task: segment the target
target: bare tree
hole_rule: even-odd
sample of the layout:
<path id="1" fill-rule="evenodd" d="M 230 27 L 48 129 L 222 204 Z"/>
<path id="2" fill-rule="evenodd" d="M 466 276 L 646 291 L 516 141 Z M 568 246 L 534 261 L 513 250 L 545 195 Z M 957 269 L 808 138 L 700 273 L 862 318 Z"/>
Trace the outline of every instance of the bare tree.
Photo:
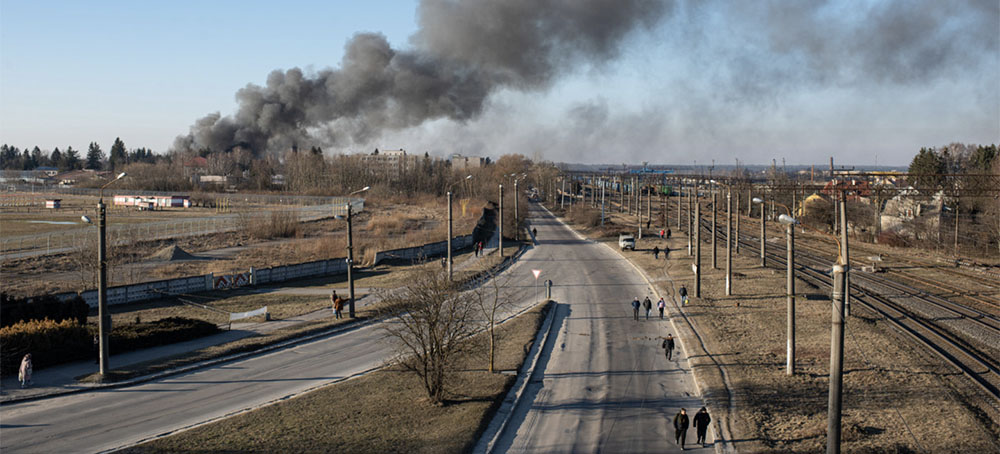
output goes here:
<path id="1" fill-rule="evenodd" d="M 478 312 L 482 314 L 487 325 L 486 330 L 488 338 L 488 372 L 495 372 L 496 345 L 498 340 L 498 334 L 495 328 L 506 311 L 513 302 L 506 291 L 510 280 L 510 274 L 501 274 L 492 268 L 484 268 L 480 278 L 484 280 L 482 285 L 476 286 L 472 291 L 474 303 Z"/>
<path id="2" fill-rule="evenodd" d="M 421 378 L 429 400 L 434 404 L 441 404 L 445 398 L 448 383 L 453 371 L 453 364 L 457 356 L 469 348 L 469 343 L 464 341 L 475 331 L 474 319 L 475 309 L 455 284 L 448 279 L 446 274 L 439 271 L 425 270 L 407 285 L 399 289 L 383 294 L 382 298 L 386 305 L 386 311 L 399 312 L 396 319 L 384 325 L 387 334 L 398 346 L 398 362 L 405 368 L 415 373 Z"/>

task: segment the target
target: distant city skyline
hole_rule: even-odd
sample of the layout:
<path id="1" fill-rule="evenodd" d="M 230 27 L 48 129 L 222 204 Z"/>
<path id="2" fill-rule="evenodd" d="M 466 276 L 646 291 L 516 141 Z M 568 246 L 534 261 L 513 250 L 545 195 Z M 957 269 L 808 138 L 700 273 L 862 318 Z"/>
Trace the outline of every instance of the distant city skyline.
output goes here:
<path id="1" fill-rule="evenodd" d="M 790 166 L 828 163 L 831 155 L 839 166 L 906 166 L 919 149 L 957 143 L 988 144 L 1000 142 L 1000 4 L 994 0 L 918 1 L 746 2 L 623 0 L 566 4 L 546 1 L 470 2 L 417 1 L 323 2 L 295 0 L 279 4 L 237 1 L 142 3 L 120 1 L 36 3 L 0 0 L 0 142 L 14 146 L 86 150 L 95 141 L 106 151 L 117 136 L 130 148 L 146 147 L 162 154 L 175 145 L 222 147 L 240 139 L 274 154 L 292 143 L 321 146 L 329 153 L 398 149 L 444 156 L 454 153 L 495 157 L 512 152 L 556 162 L 595 164 L 612 162 L 686 165 L 692 163 L 770 165 L 773 158 Z"/>

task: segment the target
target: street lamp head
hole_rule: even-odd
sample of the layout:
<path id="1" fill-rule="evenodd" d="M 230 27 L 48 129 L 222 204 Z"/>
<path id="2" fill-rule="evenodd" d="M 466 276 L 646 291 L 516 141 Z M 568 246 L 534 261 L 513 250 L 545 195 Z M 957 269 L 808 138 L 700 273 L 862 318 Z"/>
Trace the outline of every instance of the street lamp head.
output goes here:
<path id="1" fill-rule="evenodd" d="M 123 178 L 127 176 L 127 173 L 125 172 L 121 172 L 116 178 L 116 180 Z"/>
<path id="2" fill-rule="evenodd" d="M 466 180 L 470 180 L 472 179 L 472 175 L 471 174 L 469 175 L 464 179 Z"/>
<path id="3" fill-rule="evenodd" d="M 760 204 L 764 203 L 764 200 L 758 197 L 754 197 L 753 199 L 752 197 L 752 202 L 756 204 Z"/>
<path id="4" fill-rule="evenodd" d="M 797 224 L 800 222 L 799 221 L 792 217 L 785 214 L 781 214 L 778 218 L 779 223 L 787 225 L 792 225 Z"/>
<path id="5" fill-rule="evenodd" d="M 90 218 L 88 216 L 84 215 L 81 217 L 82 222 L 89 224 L 92 224 L 92 222 Z"/>

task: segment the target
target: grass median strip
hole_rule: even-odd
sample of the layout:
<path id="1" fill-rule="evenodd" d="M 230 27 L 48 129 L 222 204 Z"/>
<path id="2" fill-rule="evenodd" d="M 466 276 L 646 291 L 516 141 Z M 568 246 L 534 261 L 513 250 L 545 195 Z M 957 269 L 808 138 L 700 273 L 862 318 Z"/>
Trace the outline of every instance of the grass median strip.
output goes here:
<path id="1" fill-rule="evenodd" d="M 480 335 L 469 339 L 476 347 L 458 361 L 455 368 L 458 372 L 445 405 L 430 405 L 418 377 L 392 366 L 358 378 L 319 389 L 305 395 L 127 449 L 126 453 L 207 452 L 334 452 L 423 453 L 467 452 L 474 444 L 515 379 L 514 375 L 486 372 L 485 336 Z M 543 304 L 500 326 L 500 337 L 497 363 L 500 370 L 516 370 L 523 361 L 543 320 L 548 306 Z"/>

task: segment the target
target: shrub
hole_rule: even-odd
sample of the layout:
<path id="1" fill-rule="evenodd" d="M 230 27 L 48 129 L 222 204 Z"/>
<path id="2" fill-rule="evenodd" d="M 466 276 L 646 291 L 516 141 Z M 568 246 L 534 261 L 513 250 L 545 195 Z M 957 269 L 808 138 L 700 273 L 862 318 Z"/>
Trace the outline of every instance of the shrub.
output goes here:
<path id="1" fill-rule="evenodd" d="M 53 365 L 86 357 L 93 347 L 92 340 L 87 327 L 74 320 L 66 319 L 59 322 L 47 319 L 16 323 L 0 329 L 0 342 L 3 346 L 0 356 L 0 374 L 7 375 L 15 374 L 25 353 L 32 353 L 34 368 L 38 369 Z"/>
<path id="2" fill-rule="evenodd" d="M 14 298 L 6 294 L 0 294 L 0 313 L 2 313 L 2 320 L 0 320 L 0 326 L 10 326 L 16 323 L 37 320 L 49 319 L 53 321 L 74 320 L 81 324 L 85 323 L 90 309 L 84 300 L 78 296 L 64 302 L 51 295 L 29 298 Z"/>
<path id="3" fill-rule="evenodd" d="M 0 374 L 7 375 L 16 373 L 23 355 L 30 352 L 33 356 L 33 365 L 37 369 L 72 361 L 95 358 L 93 338 L 97 333 L 97 327 L 93 325 L 87 326 L 68 319 L 57 322 L 48 319 L 16 323 L 8 327 L 0 328 L 0 343 L 3 347 L 0 357 Z M 175 317 L 150 322 L 113 326 L 109 342 L 110 353 L 114 354 L 190 340 L 218 333 L 218 327 L 207 321 Z"/>

